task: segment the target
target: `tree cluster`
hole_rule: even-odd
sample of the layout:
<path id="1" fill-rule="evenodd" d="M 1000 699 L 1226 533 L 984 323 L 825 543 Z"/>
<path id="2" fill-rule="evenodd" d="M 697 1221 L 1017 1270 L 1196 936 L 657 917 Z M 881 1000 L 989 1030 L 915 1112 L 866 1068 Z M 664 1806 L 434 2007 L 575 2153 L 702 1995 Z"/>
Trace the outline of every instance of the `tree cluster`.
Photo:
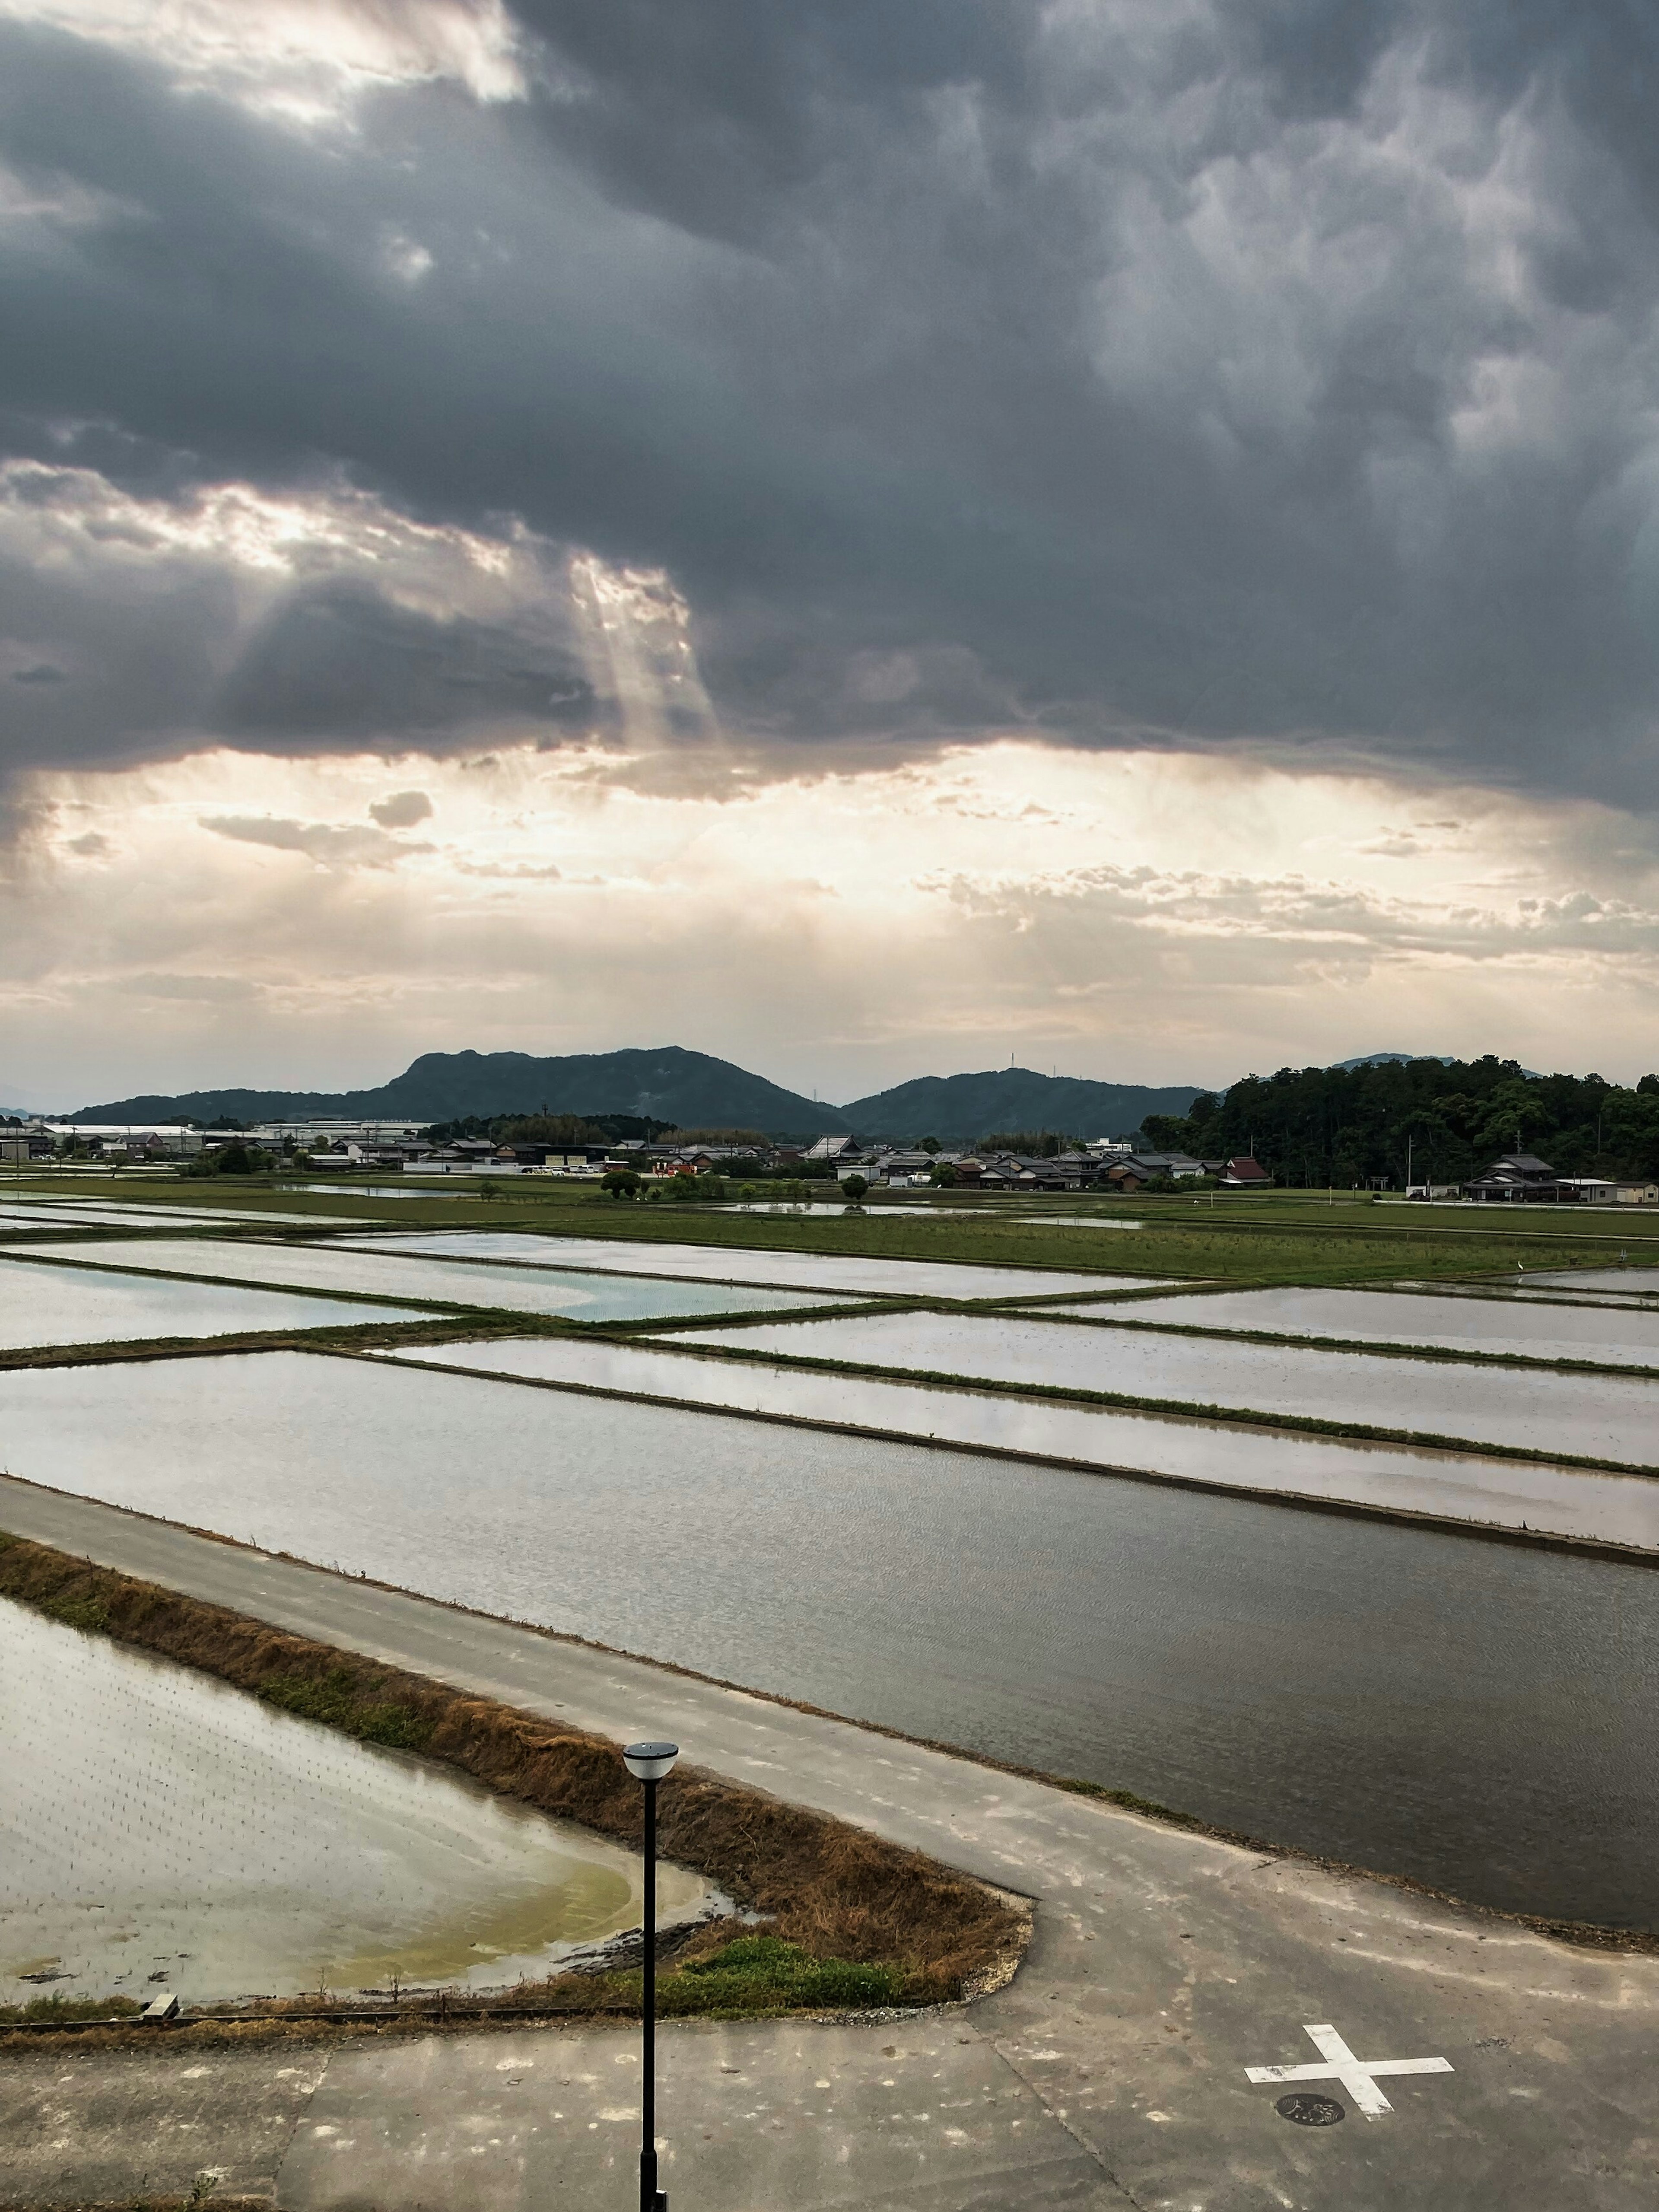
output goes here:
<path id="1" fill-rule="evenodd" d="M 1081 1148 L 1082 1140 L 1073 1136 L 1046 1130 L 1017 1130 L 990 1133 L 976 1141 L 974 1150 L 983 1156 L 1008 1152 L 1024 1158 L 1054 1158 L 1067 1151 Z"/>
<path id="2" fill-rule="evenodd" d="M 670 1141 L 685 1148 L 699 1144 L 718 1144 L 723 1146 L 744 1146 L 759 1154 L 770 1151 L 770 1139 L 762 1132 L 748 1127 L 701 1127 L 672 1129 L 668 1132 Z"/>
<path id="3" fill-rule="evenodd" d="M 1378 1177 L 1403 1188 L 1409 1162 L 1412 1181 L 1453 1183 L 1470 1179 L 1505 1152 L 1538 1153 L 1560 1174 L 1659 1176 L 1659 1075 L 1645 1074 L 1632 1089 L 1609 1083 L 1602 1076 L 1529 1075 L 1515 1062 L 1489 1055 L 1471 1062 L 1421 1059 L 1352 1067 L 1282 1069 L 1270 1077 L 1248 1076 L 1221 1096 L 1200 1095 L 1187 1116 L 1148 1116 L 1143 1132 L 1154 1146 L 1209 1158 L 1252 1154 L 1282 1185 L 1352 1188 Z"/>
<path id="4" fill-rule="evenodd" d="M 673 1124 L 649 1117 L 616 1114 L 586 1115 L 542 1113 L 489 1116 L 469 1115 L 433 1125 L 427 1133 L 432 1141 L 441 1146 L 462 1138 L 486 1139 L 495 1144 L 609 1145 L 625 1138 L 638 1138 L 652 1143 L 673 1128 Z"/>

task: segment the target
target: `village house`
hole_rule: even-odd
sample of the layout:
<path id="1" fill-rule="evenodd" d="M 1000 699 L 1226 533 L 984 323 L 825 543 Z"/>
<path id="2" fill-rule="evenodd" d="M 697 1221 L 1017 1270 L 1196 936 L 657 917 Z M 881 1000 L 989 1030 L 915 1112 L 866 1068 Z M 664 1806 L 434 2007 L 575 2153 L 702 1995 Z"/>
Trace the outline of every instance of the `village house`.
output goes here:
<path id="1" fill-rule="evenodd" d="M 1176 1152 L 1133 1153 L 1126 1158 L 1119 1158 L 1108 1169 L 1106 1181 L 1113 1187 L 1125 1190 L 1138 1189 L 1156 1178 L 1166 1176 L 1177 1181 L 1200 1177 L 1205 1173 L 1205 1164 L 1198 1158 Z"/>
<path id="2" fill-rule="evenodd" d="M 1230 1189 L 1265 1189 L 1273 1187 L 1273 1177 L 1252 1156 L 1238 1156 L 1223 1163 L 1219 1179 L 1223 1188 Z"/>
<path id="3" fill-rule="evenodd" d="M 1535 1155 L 1519 1152 L 1501 1157 L 1480 1175 L 1463 1186 L 1466 1197 L 1482 1202 L 1530 1202 L 1558 1200 L 1560 1192 L 1560 1181 L 1553 1167 Z"/>

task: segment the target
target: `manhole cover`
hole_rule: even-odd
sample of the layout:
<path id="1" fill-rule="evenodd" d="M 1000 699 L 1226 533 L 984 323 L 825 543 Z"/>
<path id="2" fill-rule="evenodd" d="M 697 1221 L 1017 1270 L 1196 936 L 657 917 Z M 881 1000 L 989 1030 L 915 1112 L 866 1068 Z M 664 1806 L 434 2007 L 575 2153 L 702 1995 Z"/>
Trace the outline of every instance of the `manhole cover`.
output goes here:
<path id="1" fill-rule="evenodd" d="M 1285 2118 L 1302 2126 L 1322 2127 L 1333 2125 L 1346 2118 L 1346 2110 L 1342 2104 L 1330 2097 L 1313 2093 L 1291 2093 L 1277 2100 L 1275 2109 Z"/>

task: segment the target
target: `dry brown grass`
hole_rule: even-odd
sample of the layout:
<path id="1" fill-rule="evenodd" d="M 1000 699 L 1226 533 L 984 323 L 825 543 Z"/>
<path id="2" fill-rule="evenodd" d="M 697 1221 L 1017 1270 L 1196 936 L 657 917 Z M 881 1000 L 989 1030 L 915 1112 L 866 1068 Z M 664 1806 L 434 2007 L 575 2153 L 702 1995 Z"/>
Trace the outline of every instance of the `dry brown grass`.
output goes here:
<path id="1" fill-rule="evenodd" d="M 642 1841 L 642 1796 L 611 1741 L 428 1679 L 378 1663 L 24 1540 L 0 1537 L 0 1592 L 85 1630 L 103 1633 L 313 1712 L 307 1692 L 314 1687 L 326 1718 L 362 1737 L 414 1745 L 504 1795 L 631 1845 Z M 895 1966 L 900 1970 L 908 2002 L 948 2000 L 997 1969 L 1024 1938 L 1025 1916 L 978 1881 L 841 1821 L 692 1766 L 680 1766 L 659 1790 L 659 1846 L 665 1856 L 702 1872 L 741 1905 L 766 1915 L 769 1930 L 818 1958 Z M 730 1926 L 708 1929 L 682 1955 L 692 1958 L 727 1939 Z"/>

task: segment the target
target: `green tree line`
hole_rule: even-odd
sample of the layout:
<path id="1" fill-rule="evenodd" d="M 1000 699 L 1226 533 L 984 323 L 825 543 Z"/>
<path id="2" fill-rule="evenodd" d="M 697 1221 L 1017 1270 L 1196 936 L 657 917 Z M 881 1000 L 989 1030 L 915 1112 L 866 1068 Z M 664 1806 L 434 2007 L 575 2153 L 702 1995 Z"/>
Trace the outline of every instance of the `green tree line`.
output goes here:
<path id="1" fill-rule="evenodd" d="M 1403 1187 L 1409 1157 L 1413 1182 L 1458 1182 L 1478 1174 L 1503 1153 L 1524 1151 L 1539 1154 L 1561 1174 L 1659 1176 L 1659 1076 L 1650 1073 L 1628 1089 L 1597 1075 L 1528 1075 L 1516 1062 L 1489 1055 L 1470 1062 L 1424 1059 L 1354 1067 L 1283 1069 L 1270 1076 L 1248 1076 L 1220 1096 L 1200 1095 L 1187 1116 L 1148 1116 L 1144 1133 L 1158 1149 L 1182 1150 L 1202 1158 L 1251 1153 L 1285 1185 L 1350 1188 L 1379 1176 Z"/>
<path id="2" fill-rule="evenodd" d="M 489 1116 L 468 1115 L 434 1125 L 426 1132 L 431 1141 L 442 1146 L 461 1138 L 483 1139 L 495 1144 L 533 1143 L 573 1146 L 612 1144 L 624 1138 L 639 1138 L 653 1143 L 674 1125 L 649 1117 L 615 1114 L 588 1115 L 542 1113 Z"/>

